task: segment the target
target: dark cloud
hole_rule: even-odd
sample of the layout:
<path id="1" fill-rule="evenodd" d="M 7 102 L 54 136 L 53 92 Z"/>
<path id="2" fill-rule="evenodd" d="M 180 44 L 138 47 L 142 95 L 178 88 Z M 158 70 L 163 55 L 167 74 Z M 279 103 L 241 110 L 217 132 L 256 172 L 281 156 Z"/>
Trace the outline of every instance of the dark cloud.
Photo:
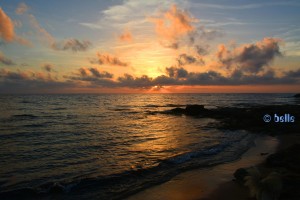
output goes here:
<path id="1" fill-rule="evenodd" d="M 146 75 L 138 77 L 128 74 L 126 74 L 114 80 L 112 74 L 104 71 L 100 71 L 96 68 L 81 68 L 71 76 L 64 76 L 65 80 L 61 81 L 53 78 L 47 74 L 37 72 L 13 71 L 4 69 L 0 69 L 0 93 L 8 92 L 9 93 L 20 91 L 24 92 L 41 91 L 46 91 L 46 92 L 65 89 L 68 88 L 97 88 L 101 87 L 114 88 L 121 87 L 147 89 L 153 88 L 161 88 L 165 86 L 187 85 L 188 86 L 215 85 L 223 86 L 228 85 L 281 85 L 285 84 L 290 85 L 300 85 L 300 69 L 286 71 L 279 75 L 273 70 L 269 69 L 258 74 L 250 74 L 241 69 L 235 69 L 230 74 L 226 75 L 216 71 L 211 70 L 206 72 L 189 72 L 185 69 L 181 67 L 170 67 L 166 69 L 166 75 L 162 75 L 155 78 L 152 78 Z"/>
<path id="2" fill-rule="evenodd" d="M 188 71 L 181 67 L 175 67 L 171 66 L 173 67 L 166 68 L 166 72 L 169 77 L 174 78 L 184 78 L 188 75 Z"/>
<path id="3" fill-rule="evenodd" d="M 54 70 L 54 66 L 48 63 L 46 64 L 44 64 L 42 68 L 46 71 L 49 72 L 55 71 Z"/>
<path id="4" fill-rule="evenodd" d="M 207 45 L 203 46 L 205 47 L 199 45 L 195 45 L 195 49 L 198 55 L 203 56 L 207 55 L 208 53 L 209 46 Z"/>
<path id="5" fill-rule="evenodd" d="M 96 63 L 101 65 L 106 64 L 111 65 L 124 66 L 128 66 L 128 63 L 122 61 L 118 58 L 112 55 L 108 54 L 102 54 L 98 52 L 97 55 L 97 59 L 95 59 L 91 60 L 91 63 L 94 64 Z"/>
<path id="6" fill-rule="evenodd" d="M 0 63 L 4 64 L 5 65 L 15 65 L 15 64 L 12 60 L 8 58 L 0 52 Z"/>
<path id="7" fill-rule="evenodd" d="M 76 39 L 72 38 L 61 42 L 55 42 L 52 44 L 52 48 L 55 50 L 64 50 L 62 51 L 70 50 L 74 52 L 83 51 L 84 51 L 88 50 L 91 46 L 92 45 L 90 41 L 85 40 L 81 41 L 80 41 Z"/>
<path id="8" fill-rule="evenodd" d="M 225 47 L 225 45 L 220 45 L 218 51 L 216 55 L 220 62 L 228 68 L 236 67 L 241 69 L 246 72 L 253 73 L 255 74 L 263 70 L 264 67 L 269 65 L 273 61 L 276 56 L 280 56 L 281 54 L 279 47 L 280 40 L 275 38 L 264 38 L 263 40 L 258 42 L 255 44 L 249 44 L 243 45 L 232 50 Z"/>
<path id="9" fill-rule="evenodd" d="M 89 70 L 92 74 L 94 77 L 101 78 L 113 78 L 113 74 L 109 73 L 105 71 L 104 72 L 100 72 L 97 68 L 89 68 Z"/>
<path id="10" fill-rule="evenodd" d="M 132 75 L 126 74 L 122 77 L 119 77 L 118 79 L 117 86 L 122 87 L 139 88 L 149 88 L 153 86 L 153 79 L 149 77 L 146 75 L 144 75 L 140 77 L 133 77 Z"/>
<path id="11" fill-rule="evenodd" d="M 105 84 L 106 87 L 114 87 L 114 83 L 112 80 L 108 80 L 112 78 L 113 78 L 113 74 L 110 73 L 105 71 L 99 71 L 99 69 L 91 67 L 92 68 L 87 68 L 83 67 L 78 69 L 78 72 L 74 73 L 74 75 L 72 76 L 65 76 L 66 79 L 74 80 L 79 81 L 89 82 L 97 85 L 101 83 L 102 84 L 106 83 Z"/>
<path id="12" fill-rule="evenodd" d="M 296 70 L 291 70 L 284 73 L 285 76 L 288 77 L 296 78 L 300 79 L 300 69 Z"/>
<path id="13" fill-rule="evenodd" d="M 161 45 L 167 48 L 174 49 L 174 50 L 179 49 L 179 42 L 177 42 L 165 43 L 161 42 Z"/>
<path id="14" fill-rule="evenodd" d="M 189 64 L 191 64 L 197 62 L 197 59 L 194 57 L 190 55 L 188 55 L 184 53 L 185 54 L 180 54 L 178 58 L 177 59 L 178 64 L 179 66 L 183 66 Z"/>

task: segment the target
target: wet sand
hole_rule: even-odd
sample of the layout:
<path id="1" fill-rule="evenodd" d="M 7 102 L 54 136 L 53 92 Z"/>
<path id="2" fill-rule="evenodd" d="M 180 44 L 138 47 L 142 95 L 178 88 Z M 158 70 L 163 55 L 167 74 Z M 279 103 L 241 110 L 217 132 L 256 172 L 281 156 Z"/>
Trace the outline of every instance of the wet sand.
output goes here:
<path id="1" fill-rule="evenodd" d="M 264 161 L 267 155 L 275 152 L 279 142 L 277 138 L 269 136 L 259 136 L 255 141 L 255 146 L 251 148 L 245 153 L 244 153 L 240 159 L 229 163 L 226 163 L 209 168 L 192 170 L 183 173 L 176 176 L 169 181 L 162 184 L 147 189 L 127 198 L 129 200 L 160 200 L 164 199 L 173 200 L 220 200 L 218 199 L 227 200 L 240 200 L 249 199 L 249 195 L 247 189 L 241 186 L 237 183 L 233 181 L 233 174 L 237 168 L 248 167 L 259 164 Z M 262 156 L 261 153 L 267 154 Z"/>

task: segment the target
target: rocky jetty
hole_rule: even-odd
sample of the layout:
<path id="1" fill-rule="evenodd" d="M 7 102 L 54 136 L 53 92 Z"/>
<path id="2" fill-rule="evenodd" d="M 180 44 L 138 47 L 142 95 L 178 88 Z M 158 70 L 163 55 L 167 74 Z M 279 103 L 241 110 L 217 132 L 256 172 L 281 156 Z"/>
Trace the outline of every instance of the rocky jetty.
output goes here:
<path id="1" fill-rule="evenodd" d="M 192 105 L 187 105 L 185 109 L 177 107 L 177 108 L 172 109 L 168 111 L 165 111 L 166 114 L 169 114 L 182 115 L 182 114 L 190 116 L 206 116 L 208 110 L 204 108 L 204 105 L 199 105 L 196 104 Z"/>
<path id="2" fill-rule="evenodd" d="M 164 114 L 179 115 L 183 115 L 200 118 L 213 118 L 218 120 L 215 126 L 221 129 L 234 130 L 239 130 L 239 129 L 252 131 L 255 132 L 266 132 L 272 134 L 276 134 L 287 133 L 291 132 L 295 130 L 300 130 L 300 105 L 277 105 L 257 106 L 253 106 L 244 108 L 236 107 L 223 107 L 212 109 L 207 109 L 202 105 L 187 105 L 186 108 L 182 108 L 178 107 L 173 109 L 160 112 L 158 113 Z M 266 121 L 265 116 L 267 115 L 271 117 L 271 121 Z"/>

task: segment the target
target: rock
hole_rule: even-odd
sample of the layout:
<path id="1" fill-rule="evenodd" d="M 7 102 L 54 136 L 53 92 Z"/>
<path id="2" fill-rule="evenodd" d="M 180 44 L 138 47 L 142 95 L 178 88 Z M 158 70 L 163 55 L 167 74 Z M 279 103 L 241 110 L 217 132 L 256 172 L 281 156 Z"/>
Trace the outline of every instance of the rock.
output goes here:
<path id="1" fill-rule="evenodd" d="M 300 93 L 296 94 L 295 93 L 294 97 L 299 98 L 300 98 Z"/>
<path id="2" fill-rule="evenodd" d="M 267 166 L 272 167 L 282 167 L 292 171 L 300 173 L 300 167 L 299 169 L 300 163 L 300 156 L 299 158 L 300 152 L 300 144 L 295 144 L 285 149 L 280 151 L 267 157 L 266 162 Z"/>
<path id="3" fill-rule="evenodd" d="M 244 183 L 244 178 L 249 175 L 249 172 L 244 168 L 240 168 L 238 169 L 234 172 L 234 176 L 237 182 L 243 185 Z"/>
<path id="4" fill-rule="evenodd" d="M 175 109 L 171 109 L 170 112 L 172 114 L 180 114 L 180 115 L 185 113 L 185 109 L 181 108 L 173 108 Z"/>
<path id="5" fill-rule="evenodd" d="M 64 193 L 64 188 L 61 184 L 57 183 L 53 183 L 55 184 L 50 188 L 49 192 L 52 193 L 57 194 Z"/>
<path id="6" fill-rule="evenodd" d="M 185 114 L 188 115 L 189 115 L 193 116 L 202 114 L 207 110 L 204 107 L 204 105 L 198 105 L 194 104 L 196 105 L 187 105 L 185 110 Z"/>

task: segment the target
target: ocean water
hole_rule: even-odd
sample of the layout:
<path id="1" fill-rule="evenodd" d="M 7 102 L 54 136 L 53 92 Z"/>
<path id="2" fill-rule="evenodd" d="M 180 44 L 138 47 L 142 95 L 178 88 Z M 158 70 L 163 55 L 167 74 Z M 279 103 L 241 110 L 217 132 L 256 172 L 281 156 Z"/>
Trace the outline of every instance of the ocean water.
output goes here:
<path id="1" fill-rule="evenodd" d="M 167 180 L 171 177 L 185 170 L 197 167 L 204 167 L 236 159 L 251 146 L 255 136 L 244 131 L 225 131 L 217 130 L 212 124 L 217 123 L 215 119 L 203 118 L 199 119 L 185 116 L 176 116 L 161 114 L 153 114 L 153 111 L 169 110 L 175 107 L 183 107 L 188 104 L 201 104 L 209 108 L 220 106 L 241 107 L 255 104 L 298 104 L 291 94 L 97 94 L 93 95 L 87 94 L 73 95 L 0 95 L 0 194 L 8 196 L 19 193 L 19 197 L 33 197 L 37 195 L 39 199 L 55 197 L 55 199 L 119 199 L 150 186 Z"/>

